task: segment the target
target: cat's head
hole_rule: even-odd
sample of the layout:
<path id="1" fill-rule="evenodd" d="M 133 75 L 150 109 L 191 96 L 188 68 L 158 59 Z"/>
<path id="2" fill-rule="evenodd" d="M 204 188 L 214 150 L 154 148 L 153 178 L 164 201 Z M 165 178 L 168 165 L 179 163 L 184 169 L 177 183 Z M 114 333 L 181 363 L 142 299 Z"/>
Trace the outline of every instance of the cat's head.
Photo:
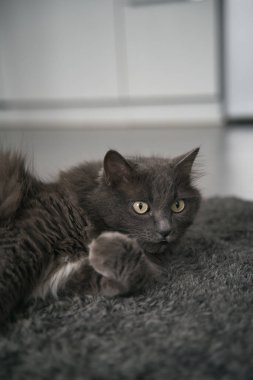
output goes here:
<path id="1" fill-rule="evenodd" d="M 146 251 L 151 253 L 162 252 L 170 243 L 178 241 L 186 229 L 193 221 L 200 204 L 200 192 L 192 185 L 192 167 L 199 150 L 198 148 L 173 159 L 150 157 L 125 158 L 115 151 L 111 150 L 106 153 L 103 164 L 103 169 L 100 175 L 98 188 L 96 192 L 96 208 L 100 218 L 106 230 L 119 231 L 137 239 L 139 243 Z"/>

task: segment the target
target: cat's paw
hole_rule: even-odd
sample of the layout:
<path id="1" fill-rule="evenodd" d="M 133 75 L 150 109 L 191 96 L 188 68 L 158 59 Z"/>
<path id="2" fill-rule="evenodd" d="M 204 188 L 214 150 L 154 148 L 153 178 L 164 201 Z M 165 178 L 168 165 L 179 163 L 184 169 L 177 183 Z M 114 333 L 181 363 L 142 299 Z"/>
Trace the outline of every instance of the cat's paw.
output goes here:
<path id="1" fill-rule="evenodd" d="M 106 278 L 115 280 L 121 283 L 127 283 L 130 277 L 135 277 L 135 275 L 141 271 L 141 268 L 144 264 L 144 256 L 142 250 L 136 241 L 123 234 L 116 232 L 104 232 L 90 244 L 89 260 L 95 271 L 101 274 Z"/>

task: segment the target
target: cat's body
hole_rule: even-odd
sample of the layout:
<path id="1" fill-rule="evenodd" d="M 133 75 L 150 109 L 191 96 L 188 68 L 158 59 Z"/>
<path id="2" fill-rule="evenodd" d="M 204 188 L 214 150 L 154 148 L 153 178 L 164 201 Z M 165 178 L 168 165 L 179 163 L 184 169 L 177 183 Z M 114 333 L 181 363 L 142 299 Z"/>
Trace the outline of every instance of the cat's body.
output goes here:
<path id="1" fill-rule="evenodd" d="M 0 320 L 5 318 L 19 303 L 32 296 L 58 295 L 64 292 L 84 294 L 100 294 L 108 296 L 128 294 L 139 290 L 159 276 L 163 268 L 163 259 L 194 219 L 200 203 L 200 193 L 191 184 L 191 168 L 199 149 L 171 160 L 159 158 L 133 158 L 125 159 L 115 151 L 108 151 L 103 162 L 94 162 L 86 163 L 61 174 L 55 183 L 44 183 L 37 179 L 26 169 L 24 160 L 18 155 L 0 152 Z"/>

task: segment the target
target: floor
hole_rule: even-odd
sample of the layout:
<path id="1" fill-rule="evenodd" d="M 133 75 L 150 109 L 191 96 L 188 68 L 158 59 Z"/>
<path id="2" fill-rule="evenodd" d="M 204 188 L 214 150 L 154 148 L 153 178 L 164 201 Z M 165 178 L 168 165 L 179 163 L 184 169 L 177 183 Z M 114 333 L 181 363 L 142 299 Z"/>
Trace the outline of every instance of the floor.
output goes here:
<path id="1" fill-rule="evenodd" d="M 4 129 L 0 130 L 0 143 L 3 148 L 17 149 L 26 153 L 30 163 L 33 163 L 34 169 L 44 180 L 52 180 L 60 169 L 65 169 L 84 160 L 103 158 L 104 153 L 110 148 L 117 149 L 123 154 L 156 154 L 170 157 L 187 151 L 197 146 L 201 147 L 198 165 L 205 174 L 198 183 L 205 198 L 216 195 L 221 196 L 234 196 L 253 200 L 253 126 L 239 126 L 233 127 L 202 127 L 152 128 L 108 129 L 104 128 L 78 129 Z"/>

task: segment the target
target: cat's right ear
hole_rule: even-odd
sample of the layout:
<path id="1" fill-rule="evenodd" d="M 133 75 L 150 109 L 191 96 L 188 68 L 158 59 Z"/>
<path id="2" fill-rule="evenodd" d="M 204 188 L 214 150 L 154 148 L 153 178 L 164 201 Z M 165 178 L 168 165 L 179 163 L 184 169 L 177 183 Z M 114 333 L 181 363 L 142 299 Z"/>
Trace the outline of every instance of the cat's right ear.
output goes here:
<path id="1" fill-rule="evenodd" d="M 133 171 L 132 167 L 130 165 L 123 156 L 121 156 L 118 152 L 113 150 L 109 150 L 106 154 L 104 158 L 104 170 L 106 182 L 110 185 L 117 185 L 123 182 L 128 183 L 132 175 Z"/>

